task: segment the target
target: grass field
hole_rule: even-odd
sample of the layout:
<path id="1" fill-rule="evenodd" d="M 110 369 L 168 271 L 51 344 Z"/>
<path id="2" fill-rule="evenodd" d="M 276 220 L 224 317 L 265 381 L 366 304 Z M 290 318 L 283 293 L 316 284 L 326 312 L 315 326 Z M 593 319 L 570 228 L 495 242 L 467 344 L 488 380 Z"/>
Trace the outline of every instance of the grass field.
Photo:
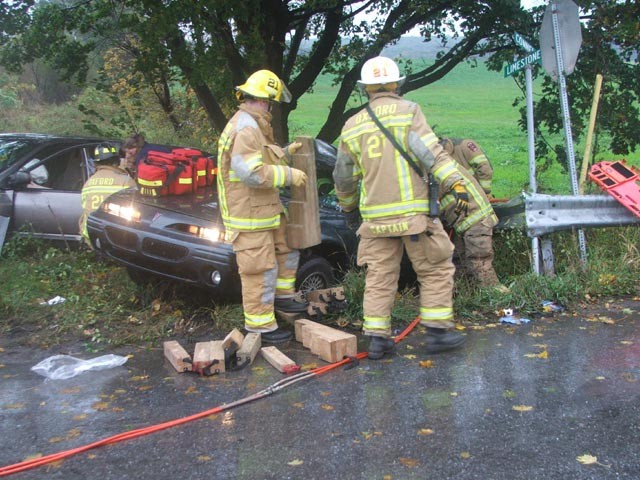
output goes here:
<path id="1" fill-rule="evenodd" d="M 494 166 L 494 195 L 499 198 L 510 198 L 528 189 L 529 178 L 527 144 L 527 134 L 518 127 L 519 111 L 511 105 L 516 96 L 524 96 L 511 77 L 506 78 L 500 73 L 488 71 L 483 63 L 475 67 L 462 63 L 442 80 L 437 83 L 409 93 L 405 97 L 420 104 L 429 123 L 439 135 L 473 138 L 481 145 Z M 336 90 L 329 78 L 322 77 L 316 86 L 312 95 L 304 96 L 290 118 L 290 130 L 292 135 L 315 135 L 321 127 Z M 558 163 L 549 170 L 537 176 L 538 191 L 542 193 L 571 193 L 569 176 L 562 172 Z M 582 161 L 584 148 L 579 142 L 575 147 L 577 165 Z M 640 151 L 626 159 L 633 164 L 640 164 Z M 360 98 L 354 97 L 350 106 L 357 106 L 365 101 L 364 97 Z"/>

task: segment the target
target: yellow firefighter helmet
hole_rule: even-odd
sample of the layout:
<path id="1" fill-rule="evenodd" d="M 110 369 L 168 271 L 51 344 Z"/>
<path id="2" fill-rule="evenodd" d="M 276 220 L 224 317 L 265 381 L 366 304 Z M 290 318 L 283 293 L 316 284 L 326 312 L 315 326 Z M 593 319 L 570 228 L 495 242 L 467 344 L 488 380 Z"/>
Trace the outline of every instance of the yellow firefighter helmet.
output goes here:
<path id="1" fill-rule="evenodd" d="M 236 95 L 239 100 L 243 100 L 245 95 L 255 98 L 278 102 L 289 103 L 292 98 L 291 94 L 279 77 L 269 70 L 259 70 L 254 73 L 247 79 L 245 83 L 236 87 Z"/>

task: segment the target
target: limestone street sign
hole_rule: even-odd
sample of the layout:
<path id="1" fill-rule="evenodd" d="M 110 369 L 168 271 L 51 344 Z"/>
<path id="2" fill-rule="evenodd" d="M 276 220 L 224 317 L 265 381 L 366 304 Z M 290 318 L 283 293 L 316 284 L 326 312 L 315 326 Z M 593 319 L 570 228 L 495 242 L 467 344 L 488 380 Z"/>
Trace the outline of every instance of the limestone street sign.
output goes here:
<path id="1" fill-rule="evenodd" d="M 504 69 L 504 76 L 505 78 L 522 69 L 526 66 L 533 63 L 540 62 L 541 58 L 541 50 L 535 50 L 526 56 L 519 59 L 512 63 L 505 66 Z"/>

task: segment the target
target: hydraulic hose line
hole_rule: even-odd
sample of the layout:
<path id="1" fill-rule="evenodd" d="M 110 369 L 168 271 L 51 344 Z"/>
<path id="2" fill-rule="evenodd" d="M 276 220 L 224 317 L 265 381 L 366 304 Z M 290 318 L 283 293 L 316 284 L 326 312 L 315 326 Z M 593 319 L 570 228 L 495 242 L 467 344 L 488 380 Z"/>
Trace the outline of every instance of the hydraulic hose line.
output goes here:
<path id="1" fill-rule="evenodd" d="M 296 383 L 305 380 L 321 375 L 353 361 L 363 359 L 368 356 L 368 352 L 360 352 L 354 357 L 349 358 L 304 372 L 289 376 L 274 383 L 262 390 L 253 394 L 233 402 L 224 404 L 192 415 L 114 435 L 86 445 L 38 458 L 27 460 L 11 465 L 0 467 L 0 477 L 6 476 L 25 471 L 68 458 L 77 454 L 100 447 L 140 437 L 163 430 L 174 427 L 237 407 L 256 400 L 264 398 Z M 418 316 L 393 340 L 397 343 L 406 337 L 421 320 Z"/>

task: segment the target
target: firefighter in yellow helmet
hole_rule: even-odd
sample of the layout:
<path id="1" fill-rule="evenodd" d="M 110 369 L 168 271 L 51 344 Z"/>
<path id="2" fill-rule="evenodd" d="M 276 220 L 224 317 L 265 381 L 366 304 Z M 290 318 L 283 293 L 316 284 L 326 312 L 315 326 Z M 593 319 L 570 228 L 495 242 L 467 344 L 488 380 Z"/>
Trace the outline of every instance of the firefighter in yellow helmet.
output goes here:
<path id="1" fill-rule="evenodd" d="M 391 337 L 391 312 L 397 290 L 403 251 L 407 252 L 420 283 L 420 322 L 427 327 L 427 352 L 432 353 L 452 349 L 462 344 L 466 337 L 453 330 L 453 278 L 455 269 L 452 260 L 453 247 L 435 211 L 430 211 L 429 186 L 424 177 L 431 174 L 444 189 L 456 191 L 456 209 L 465 209 L 469 202 L 464 182 L 455 162 L 442 148 L 418 105 L 402 98 L 395 92 L 404 81 L 395 62 L 385 57 L 376 57 L 366 61 L 361 70 L 360 86 L 367 92 L 369 107 L 384 129 L 390 131 L 399 147 L 409 156 L 415 167 L 410 163 L 376 123 L 369 112 L 363 110 L 349 118 L 342 129 L 336 165 L 333 174 L 338 200 L 349 218 L 361 213 L 363 221 L 357 232 L 360 237 L 357 260 L 359 265 L 367 267 L 363 309 L 364 313 L 363 331 L 370 339 L 368 350 L 369 358 L 377 360 L 393 350 L 394 341 Z"/>
<path id="2" fill-rule="evenodd" d="M 79 231 L 85 243 L 91 247 L 86 225 L 87 219 L 90 213 L 98 209 L 106 197 L 120 190 L 131 187 L 135 187 L 136 183 L 125 167 L 126 165 L 120 157 L 118 151 L 114 146 L 105 144 L 95 148 L 94 157 L 94 162 L 97 164 L 95 173 L 87 180 L 83 186 L 81 193 L 81 201 L 83 212 L 79 221 Z"/>
<path id="3" fill-rule="evenodd" d="M 241 282 L 245 327 L 247 331 L 261 333 L 263 342 L 272 343 L 284 342 L 291 337 L 291 332 L 279 328 L 274 313 L 274 303 L 278 310 L 293 312 L 305 312 L 307 305 L 295 298 L 295 280 L 299 259 L 299 251 L 288 248 L 286 238 L 286 221 L 279 195 L 279 187 L 305 185 L 307 178 L 304 172 L 286 165 L 285 158 L 299 148 L 300 144 L 295 143 L 284 149 L 275 143 L 271 122 L 271 102 L 290 102 L 291 94 L 279 77 L 269 70 L 259 70 L 251 75 L 245 83 L 236 87 L 236 95 L 240 103 L 239 109 L 227 124 L 220 137 L 218 145 L 219 173 L 217 179 L 219 202 L 227 240 L 231 242 L 236 256 Z"/>

